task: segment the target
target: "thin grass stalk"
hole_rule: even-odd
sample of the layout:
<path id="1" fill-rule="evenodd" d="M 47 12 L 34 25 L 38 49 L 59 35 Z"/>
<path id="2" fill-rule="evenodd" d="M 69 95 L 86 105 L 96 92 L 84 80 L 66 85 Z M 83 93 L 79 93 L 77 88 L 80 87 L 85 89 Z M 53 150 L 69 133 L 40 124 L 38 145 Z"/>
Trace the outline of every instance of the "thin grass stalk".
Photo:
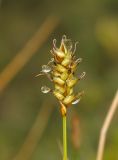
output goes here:
<path id="1" fill-rule="evenodd" d="M 56 46 L 56 39 L 53 40 L 53 49 L 51 50 L 51 54 L 53 58 L 46 64 L 48 65 L 42 65 L 42 69 L 39 74 L 36 75 L 36 77 L 41 76 L 47 76 L 47 77 L 54 85 L 54 89 L 52 89 L 46 86 L 42 86 L 41 89 L 42 93 L 52 93 L 58 100 L 60 104 L 60 109 L 63 121 L 63 160 L 67 160 L 67 133 L 66 120 L 67 110 L 73 103 L 73 105 L 78 104 L 81 98 L 84 93 L 84 91 L 74 93 L 74 87 L 77 83 L 79 81 L 85 76 L 85 72 L 82 72 L 79 76 L 75 76 L 78 64 L 83 60 L 80 58 L 76 59 L 75 55 L 74 54 L 76 50 L 77 41 L 75 44 L 73 50 L 73 45 L 70 39 L 66 39 L 68 38 L 64 35 L 63 35 L 60 46 L 58 49 Z"/>
<path id="2" fill-rule="evenodd" d="M 66 120 L 66 116 L 67 115 L 63 116 L 63 160 L 67 160 L 67 131 Z"/>

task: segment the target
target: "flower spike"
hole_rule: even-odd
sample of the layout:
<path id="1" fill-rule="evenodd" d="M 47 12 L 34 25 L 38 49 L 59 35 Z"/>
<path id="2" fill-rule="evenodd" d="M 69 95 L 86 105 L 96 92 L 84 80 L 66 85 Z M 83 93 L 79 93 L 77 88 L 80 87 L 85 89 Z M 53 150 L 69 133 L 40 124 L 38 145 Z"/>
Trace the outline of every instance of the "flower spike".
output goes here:
<path id="1" fill-rule="evenodd" d="M 36 76 L 45 75 L 52 81 L 54 85 L 54 89 L 52 90 L 46 86 L 41 87 L 41 91 L 44 93 L 46 93 L 51 92 L 58 100 L 61 105 L 61 112 L 62 116 L 66 115 L 66 114 L 68 107 L 72 105 L 73 104 L 78 104 L 84 92 L 83 91 L 76 94 L 74 92 L 74 88 L 78 81 L 84 78 L 84 77 L 86 73 L 84 72 L 79 75 L 81 76 L 76 77 L 75 74 L 75 72 L 77 69 L 78 64 L 82 61 L 82 58 L 80 58 L 76 59 L 75 55 L 76 47 L 78 43 L 77 41 L 74 46 L 74 50 L 72 51 L 73 46 L 72 43 L 71 39 L 67 39 L 66 35 L 63 35 L 60 46 L 58 49 L 56 46 L 56 39 L 53 40 L 53 49 L 50 51 L 52 56 L 53 56 L 47 65 L 43 65 L 42 67 L 42 71 Z"/>

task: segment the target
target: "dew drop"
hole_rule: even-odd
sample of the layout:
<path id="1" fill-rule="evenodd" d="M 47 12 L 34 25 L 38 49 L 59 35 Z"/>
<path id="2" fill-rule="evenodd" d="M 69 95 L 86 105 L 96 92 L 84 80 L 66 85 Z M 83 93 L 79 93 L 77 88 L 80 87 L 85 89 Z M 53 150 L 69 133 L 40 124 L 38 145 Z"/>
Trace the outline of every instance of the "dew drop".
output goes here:
<path id="1" fill-rule="evenodd" d="M 79 103 L 80 99 L 81 98 L 77 99 L 76 100 L 71 103 L 73 104 L 75 104 Z"/>
<path id="2" fill-rule="evenodd" d="M 46 93 L 50 92 L 50 88 L 49 88 L 46 86 L 42 86 L 41 89 L 42 93 Z"/>
<path id="3" fill-rule="evenodd" d="M 47 65 L 43 65 L 42 68 L 42 72 L 47 73 L 51 71 L 51 67 Z"/>

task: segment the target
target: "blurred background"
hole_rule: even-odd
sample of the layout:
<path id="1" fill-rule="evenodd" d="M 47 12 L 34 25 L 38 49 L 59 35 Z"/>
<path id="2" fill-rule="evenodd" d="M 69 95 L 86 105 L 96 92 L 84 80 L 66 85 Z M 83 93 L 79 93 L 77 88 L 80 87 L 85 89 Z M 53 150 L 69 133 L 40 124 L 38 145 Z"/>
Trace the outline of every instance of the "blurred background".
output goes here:
<path id="1" fill-rule="evenodd" d="M 50 51 L 52 48 L 52 40 L 56 37 L 58 47 L 62 36 L 65 33 L 73 42 L 80 41 L 75 56 L 83 58 L 83 61 L 78 68 L 78 72 L 86 71 L 86 78 L 79 83 L 77 90 L 84 90 L 85 94 L 80 103 L 70 108 L 68 115 L 68 154 L 69 160 L 95 160 L 97 149 L 100 129 L 113 98 L 118 87 L 118 0 L 70 0 L 66 1 L 58 0 L 54 1 L 44 0 L 0 0 L 0 160 L 30 160 L 62 160 L 62 119 L 59 110 L 59 105 L 55 97 L 49 94 L 47 95 L 43 95 L 40 90 L 41 86 L 44 85 L 51 86 L 50 82 L 45 77 L 35 78 L 35 75 L 39 73 L 43 64 L 47 64 L 51 56 Z M 104 156 L 104 160 L 118 160 L 118 124 L 118 111 L 117 111 L 113 120 L 112 124 L 108 133 Z"/>

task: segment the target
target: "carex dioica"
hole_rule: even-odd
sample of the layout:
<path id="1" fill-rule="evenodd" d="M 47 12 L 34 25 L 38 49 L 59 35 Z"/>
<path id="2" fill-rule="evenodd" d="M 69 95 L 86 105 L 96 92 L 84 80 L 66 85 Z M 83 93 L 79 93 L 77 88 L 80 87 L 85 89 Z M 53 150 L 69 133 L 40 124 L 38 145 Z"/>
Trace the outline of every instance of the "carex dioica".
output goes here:
<path id="1" fill-rule="evenodd" d="M 51 51 L 52 57 L 50 61 L 49 61 L 47 65 L 43 65 L 42 67 L 42 71 L 36 76 L 45 75 L 49 78 L 49 80 L 53 82 L 54 86 L 54 88 L 53 90 L 46 86 L 42 86 L 41 89 L 41 90 L 43 93 L 47 93 L 51 92 L 58 100 L 61 105 L 61 112 L 62 116 L 66 115 L 67 110 L 70 105 L 73 104 L 77 104 L 80 100 L 84 92 L 83 91 L 76 93 L 74 93 L 74 87 L 80 79 L 81 79 L 85 76 L 85 72 L 83 72 L 80 76 L 76 76 L 76 72 L 78 64 L 82 61 L 82 58 L 80 58 L 76 59 L 75 54 L 77 42 L 75 44 L 74 49 L 72 49 L 72 43 L 70 39 L 66 39 L 68 38 L 64 35 L 62 38 L 61 43 L 59 48 L 56 47 L 56 39 L 53 40 L 53 48 Z"/>

